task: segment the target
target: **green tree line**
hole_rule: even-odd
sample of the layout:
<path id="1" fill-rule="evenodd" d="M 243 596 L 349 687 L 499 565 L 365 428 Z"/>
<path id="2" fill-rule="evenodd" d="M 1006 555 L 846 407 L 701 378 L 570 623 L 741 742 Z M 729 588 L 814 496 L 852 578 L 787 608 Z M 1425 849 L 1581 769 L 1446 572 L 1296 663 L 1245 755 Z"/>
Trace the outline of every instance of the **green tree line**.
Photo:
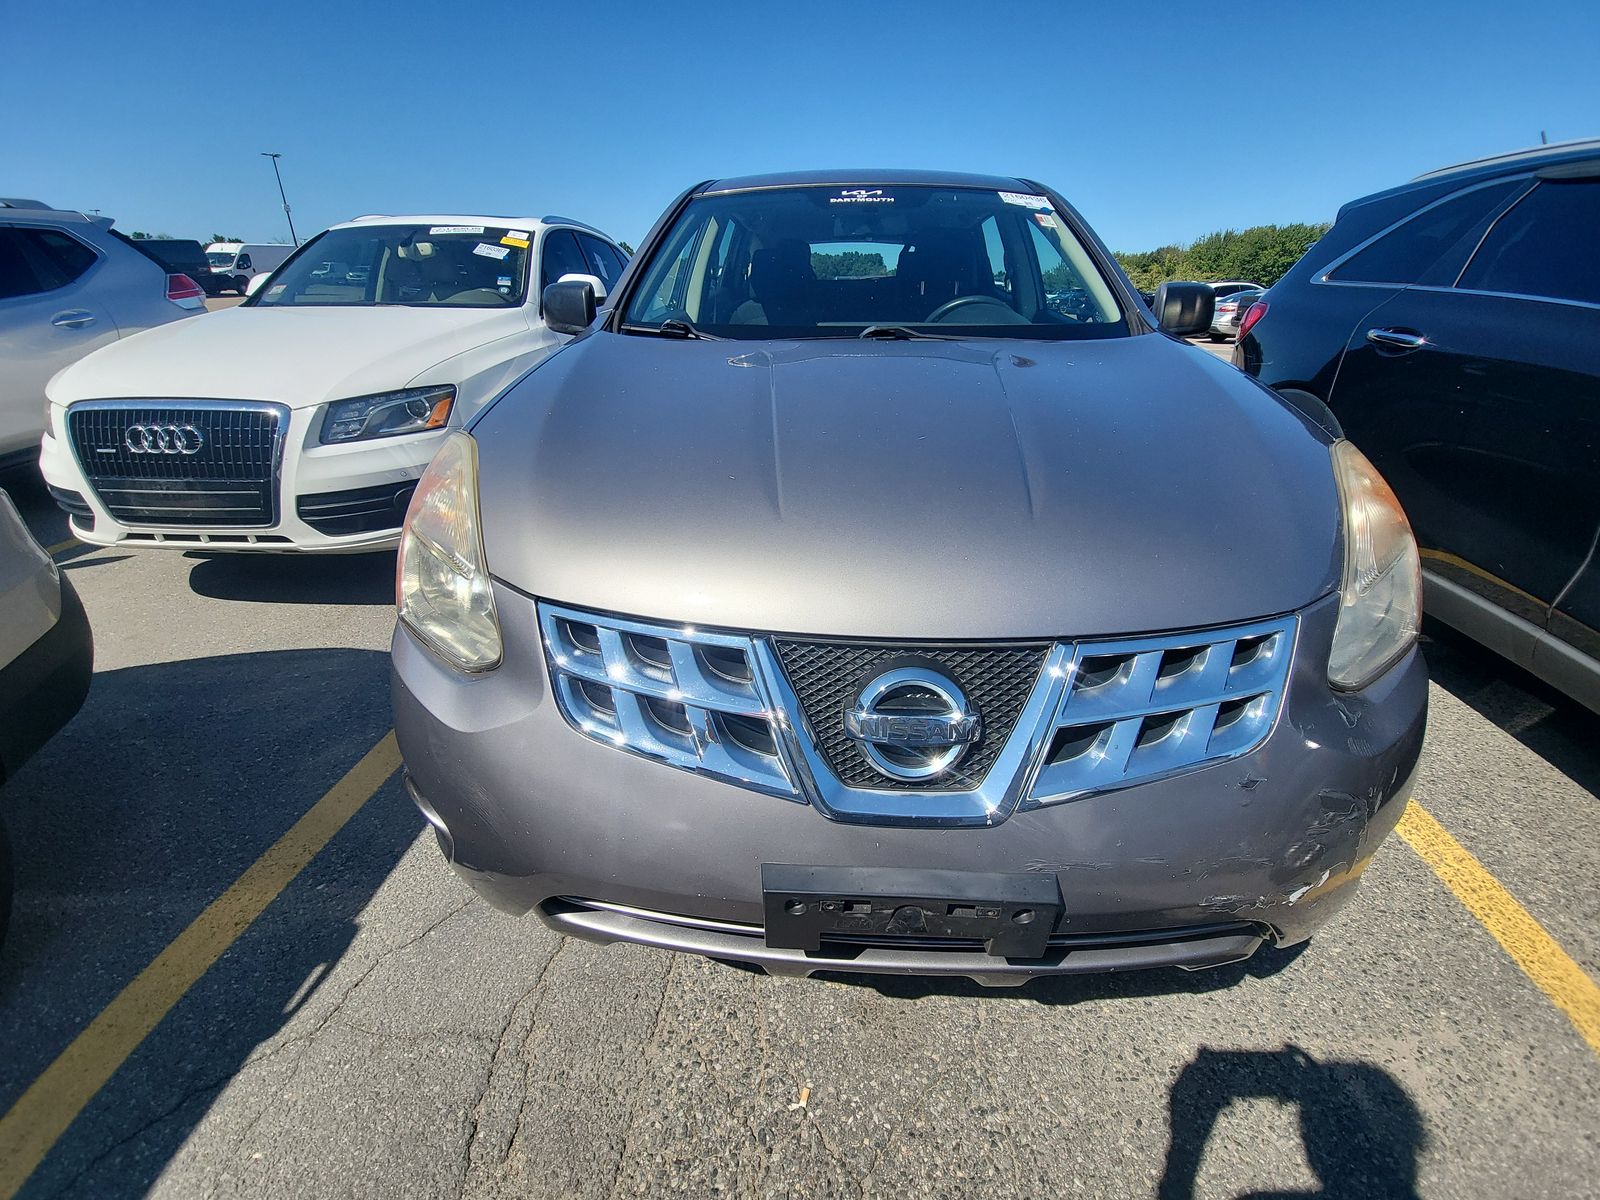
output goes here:
<path id="1" fill-rule="evenodd" d="M 1185 246 L 1171 245 L 1138 253 L 1116 252 L 1115 256 L 1137 288 L 1152 292 L 1160 283 L 1175 280 L 1215 281 L 1222 280 L 1249 280 L 1271 287 L 1330 226 L 1322 224 L 1267 225 L 1210 233 Z"/>

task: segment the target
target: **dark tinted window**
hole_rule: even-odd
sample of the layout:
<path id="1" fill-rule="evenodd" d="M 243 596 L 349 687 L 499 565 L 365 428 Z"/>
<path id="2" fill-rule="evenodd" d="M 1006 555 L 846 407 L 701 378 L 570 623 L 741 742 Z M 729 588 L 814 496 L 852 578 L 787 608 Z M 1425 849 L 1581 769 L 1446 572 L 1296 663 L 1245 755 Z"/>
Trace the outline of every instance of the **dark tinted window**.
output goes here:
<path id="1" fill-rule="evenodd" d="M 50 229 L 18 230 L 23 235 L 25 252 L 32 251 L 36 270 L 45 289 L 50 290 L 65 286 L 81 277 L 98 259 L 96 252 L 78 240 L 64 233 Z"/>
<path id="2" fill-rule="evenodd" d="M 1420 212 L 1355 255 L 1328 275 L 1329 280 L 1393 284 L 1416 284 L 1427 269 L 1516 189 L 1527 185 L 1525 180 L 1501 182 L 1462 193 Z"/>
<path id="3" fill-rule="evenodd" d="M 615 255 L 603 241 L 589 235 L 579 234 L 578 238 L 583 250 L 588 266 L 588 272 L 597 276 L 605 283 L 608 294 L 613 290 L 620 275 L 620 266 Z"/>
<path id="4" fill-rule="evenodd" d="M 0 297 L 47 292 L 66 286 L 81 277 L 98 259 L 96 252 L 78 240 L 53 229 L 15 227 L 4 231 L 9 245 L 5 260 L 8 265 L 19 261 L 23 266 L 0 265 L 0 271 L 6 278 L 0 282 Z"/>
<path id="5" fill-rule="evenodd" d="M 568 230 L 553 230 L 546 234 L 543 244 L 541 266 L 541 289 L 559 280 L 563 275 L 571 273 L 586 274 L 592 273 L 590 266 L 582 253 L 572 232 Z"/>
<path id="6" fill-rule="evenodd" d="M 0 227 L 0 300 L 35 294 L 43 290 L 28 259 L 23 253 L 21 231 L 11 228 Z"/>
<path id="7" fill-rule="evenodd" d="M 1457 284 L 1461 288 L 1600 303 L 1600 180 L 1566 182 L 1544 182 L 1501 217 L 1491 229 Z"/>

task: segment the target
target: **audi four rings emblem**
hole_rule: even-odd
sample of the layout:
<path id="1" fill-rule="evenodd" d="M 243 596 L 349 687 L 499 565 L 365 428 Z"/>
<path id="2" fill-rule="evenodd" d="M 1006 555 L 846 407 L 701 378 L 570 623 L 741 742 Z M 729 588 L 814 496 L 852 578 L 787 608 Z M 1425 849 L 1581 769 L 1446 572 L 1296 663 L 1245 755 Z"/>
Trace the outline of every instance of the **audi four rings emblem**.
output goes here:
<path id="1" fill-rule="evenodd" d="M 204 446 L 204 438 L 200 430 L 192 424 L 134 424 L 127 428 L 124 440 L 126 448 L 134 454 L 194 455 Z"/>

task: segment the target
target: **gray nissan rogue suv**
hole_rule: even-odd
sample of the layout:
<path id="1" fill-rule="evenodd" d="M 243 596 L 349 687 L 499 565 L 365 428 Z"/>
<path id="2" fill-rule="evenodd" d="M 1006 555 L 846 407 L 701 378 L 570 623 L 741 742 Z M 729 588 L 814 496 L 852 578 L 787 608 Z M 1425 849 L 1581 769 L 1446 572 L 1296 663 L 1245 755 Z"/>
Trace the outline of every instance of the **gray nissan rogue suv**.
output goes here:
<path id="1" fill-rule="evenodd" d="M 1307 938 L 1344 900 L 1405 806 L 1423 737 L 1427 679 L 1416 645 L 1420 569 L 1408 523 L 1382 478 L 1328 424 L 1169 333 L 1205 330 L 1211 298 L 1199 285 L 1168 284 L 1148 309 L 1074 210 L 1046 187 L 1018 178 L 856 171 L 725 179 L 693 187 L 670 207 L 597 316 L 592 282 L 570 277 L 545 290 L 546 320 L 582 335 L 527 374 L 438 452 L 411 501 L 398 564 L 393 703 L 411 790 L 452 865 L 495 905 L 586 939 L 646 943 L 803 975 L 822 970 L 960 975 L 1004 985 L 1039 975 L 1166 965 L 1209 967 Z"/>

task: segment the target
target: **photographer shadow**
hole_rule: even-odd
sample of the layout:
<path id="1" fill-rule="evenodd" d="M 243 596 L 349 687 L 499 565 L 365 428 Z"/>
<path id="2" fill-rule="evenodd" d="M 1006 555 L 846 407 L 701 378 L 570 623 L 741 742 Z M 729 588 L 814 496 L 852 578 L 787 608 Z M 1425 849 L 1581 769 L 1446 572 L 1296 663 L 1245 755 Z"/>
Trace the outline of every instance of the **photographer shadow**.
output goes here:
<path id="1" fill-rule="evenodd" d="M 1161 1200 L 1192 1200 L 1205 1147 L 1222 1112 L 1237 1099 L 1267 1099 L 1298 1106 L 1301 1133 L 1307 1160 L 1320 1185 L 1319 1191 L 1281 1190 L 1249 1192 L 1238 1200 L 1284 1200 L 1313 1197 L 1335 1200 L 1376 1197 L 1415 1198 L 1418 1158 L 1427 1141 L 1424 1123 L 1416 1104 L 1392 1075 L 1376 1066 L 1361 1062 L 1320 1061 L 1294 1044 L 1274 1051 L 1202 1049 L 1180 1074 L 1170 1093 L 1171 1140 L 1158 1195 Z"/>

